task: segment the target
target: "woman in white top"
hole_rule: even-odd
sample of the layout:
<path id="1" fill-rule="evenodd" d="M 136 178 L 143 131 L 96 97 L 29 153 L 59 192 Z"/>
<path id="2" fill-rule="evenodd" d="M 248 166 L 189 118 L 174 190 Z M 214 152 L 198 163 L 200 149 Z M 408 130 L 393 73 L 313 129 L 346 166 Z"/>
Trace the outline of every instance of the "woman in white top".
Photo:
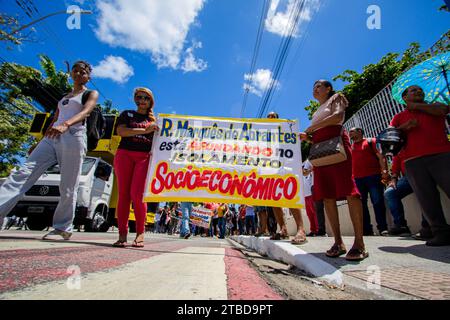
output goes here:
<path id="1" fill-rule="evenodd" d="M 314 167 L 314 190 L 313 197 L 315 201 L 323 200 L 326 212 L 334 235 L 335 241 L 334 245 L 326 252 L 326 256 L 335 258 L 347 253 L 346 260 L 359 261 L 368 257 L 363 238 L 362 202 L 353 177 L 352 168 L 352 157 L 349 137 L 347 133 L 343 128 L 345 116 L 345 111 L 348 106 L 348 100 L 341 93 L 335 93 L 331 83 L 325 80 L 320 80 L 315 82 L 313 90 L 313 96 L 321 105 L 314 114 L 310 127 L 306 129 L 305 133 L 300 134 L 301 140 L 310 140 L 314 143 L 322 142 L 335 137 L 341 136 L 347 157 L 346 161 L 326 166 Z M 351 218 L 355 234 L 354 244 L 348 254 L 340 232 L 338 211 L 336 200 L 347 200 Z"/>
<path id="2" fill-rule="evenodd" d="M 44 236 L 43 240 L 61 239 L 68 240 L 72 234 L 72 226 L 75 210 L 79 180 L 82 165 L 86 152 L 87 142 L 85 120 L 96 105 L 98 97 L 98 91 L 91 91 L 87 100 L 83 105 L 82 100 L 83 94 L 87 89 L 86 84 L 89 80 L 92 69 L 86 61 L 78 61 L 72 66 L 71 75 L 74 85 L 72 91 L 60 100 L 53 121 L 47 130 L 45 136 L 31 153 L 28 159 L 18 170 L 14 170 L 5 182 L 0 188 L 0 215 L 5 216 L 12 210 L 20 199 L 35 183 L 46 170 L 53 165 L 59 164 L 61 174 L 60 187 L 60 200 L 53 216 L 53 224 L 54 230 Z"/>

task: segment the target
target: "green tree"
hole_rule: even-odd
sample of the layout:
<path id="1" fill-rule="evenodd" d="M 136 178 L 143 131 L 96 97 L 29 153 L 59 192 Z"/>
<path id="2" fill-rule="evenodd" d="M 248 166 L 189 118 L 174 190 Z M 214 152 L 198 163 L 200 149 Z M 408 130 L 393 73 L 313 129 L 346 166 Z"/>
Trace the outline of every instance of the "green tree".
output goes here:
<path id="1" fill-rule="evenodd" d="M 3 63 L 0 67 L 0 89 L 5 97 L 13 99 L 20 95 L 26 96 L 30 98 L 39 105 L 40 105 L 45 112 L 51 113 L 55 111 L 59 100 L 66 94 L 72 90 L 72 86 L 69 81 L 69 74 L 61 70 L 57 70 L 54 62 L 47 55 L 39 55 L 39 62 L 44 73 L 34 68 L 12 63 Z M 119 114 L 119 110 L 113 106 L 112 100 L 105 100 L 102 105 L 99 104 L 105 114 Z"/>
<path id="2" fill-rule="evenodd" d="M 333 78 L 333 81 L 340 80 L 347 83 L 341 91 L 349 101 L 349 106 L 346 111 L 346 120 L 348 119 L 361 108 L 365 105 L 388 84 L 399 76 L 411 66 L 425 59 L 430 55 L 428 52 L 420 53 L 420 45 L 417 43 L 412 43 L 408 49 L 401 55 L 397 53 L 389 53 L 384 56 L 377 63 L 366 65 L 360 73 L 353 70 L 347 70 Z M 310 119 L 320 105 L 314 101 L 310 101 L 309 105 L 305 107 Z"/>
<path id="3" fill-rule="evenodd" d="M 0 96 L 0 119 L 2 119 L 0 122 L 0 177 L 4 177 L 8 175 L 11 169 L 20 163 L 21 158 L 25 157 L 30 147 L 34 140 L 28 133 L 34 111 L 34 107 L 30 104 L 31 100 L 22 96 L 16 98 L 7 100 Z"/>
<path id="4" fill-rule="evenodd" d="M 31 67 L 13 63 L 5 62 L 0 67 L 0 90 L 2 90 L 2 95 L 9 99 L 14 99 L 21 95 L 29 97 L 43 108 L 47 112 L 52 112 L 56 109 L 58 101 L 67 93 L 71 91 L 72 87 L 70 83 L 68 74 L 62 71 L 57 71 L 54 63 L 47 55 L 39 55 L 39 63 L 44 71 L 45 75 L 40 71 Z"/>
<path id="5" fill-rule="evenodd" d="M 112 100 L 108 100 L 110 99 L 103 101 L 102 109 L 102 113 L 106 114 L 110 114 L 119 115 L 119 110 L 113 106 Z"/>
<path id="6" fill-rule="evenodd" d="M 309 105 L 305 107 L 305 109 L 308 113 L 308 116 L 309 120 L 312 120 L 312 117 L 313 115 L 320 106 L 320 103 L 314 100 L 310 100 L 309 103 Z"/>
<path id="7" fill-rule="evenodd" d="M 14 33 L 14 29 L 15 30 L 19 29 L 22 25 L 17 17 L 9 15 L 5 13 L 0 13 L 0 41 L 6 43 L 8 51 L 13 49 L 12 45 L 19 45 L 26 41 L 31 41 L 30 35 L 34 32 L 33 28 L 25 34 L 21 32 Z"/>

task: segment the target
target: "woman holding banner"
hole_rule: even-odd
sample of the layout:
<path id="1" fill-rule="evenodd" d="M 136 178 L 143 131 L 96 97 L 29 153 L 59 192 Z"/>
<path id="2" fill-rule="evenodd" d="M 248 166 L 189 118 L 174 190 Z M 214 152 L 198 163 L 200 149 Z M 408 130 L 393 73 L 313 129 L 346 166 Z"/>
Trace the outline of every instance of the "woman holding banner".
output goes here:
<path id="1" fill-rule="evenodd" d="M 305 132 L 300 134 L 301 140 L 312 140 L 313 143 L 317 143 L 341 136 L 346 154 L 347 158 L 345 161 L 330 165 L 324 166 L 317 166 L 314 170 L 314 200 L 317 201 L 323 200 L 328 218 L 334 235 L 335 243 L 325 254 L 329 257 L 338 257 L 346 253 L 346 260 L 359 261 L 368 257 L 363 240 L 363 218 L 362 203 L 352 175 L 352 159 L 349 136 L 343 128 L 343 124 L 345 117 L 345 110 L 348 105 L 347 99 L 341 94 L 334 93 L 331 83 L 325 80 L 319 80 L 314 84 L 313 93 L 314 97 L 320 104 L 318 110 L 314 113 L 311 125 Z M 340 231 L 337 205 L 336 200 L 348 200 L 349 209 L 355 235 L 355 239 L 352 249 L 347 253 Z"/>
<path id="2" fill-rule="evenodd" d="M 119 240 L 112 245 L 118 247 L 125 247 L 127 241 L 128 227 L 128 223 L 131 201 L 133 205 L 136 221 L 136 237 L 132 245 L 134 247 L 144 247 L 144 237 L 147 206 L 143 201 L 146 176 L 150 158 L 154 132 L 159 130 L 153 111 L 154 99 L 152 91 L 147 88 L 141 87 L 134 90 L 134 100 L 138 110 L 128 110 L 121 113 L 117 121 L 117 134 L 122 137 L 119 147 L 114 159 L 114 168 L 116 173 L 118 185 L 118 200 L 117 211 L 119 230 Z"/>

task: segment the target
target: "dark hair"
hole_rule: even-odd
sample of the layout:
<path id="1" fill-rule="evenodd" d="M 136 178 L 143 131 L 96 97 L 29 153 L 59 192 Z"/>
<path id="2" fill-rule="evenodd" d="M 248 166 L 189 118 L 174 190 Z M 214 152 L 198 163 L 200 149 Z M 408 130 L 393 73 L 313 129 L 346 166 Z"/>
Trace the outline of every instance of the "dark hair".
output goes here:
<path id="1" fill-rule="evenodd" d="M 330 98 L 334 95 L 336 94 L 336 93 L 333 88 L 333 86 L 330 81 L 324 80 L 319 80 L 314 83 L 314 87 L 317 83 L 319 83 L 323 84 L 326 88 L 331 88 L 331 90 L 330 90 L 328 98 Z"/>
<path id="2" fill-rule="evenodd" d="M 273 112 L 269 112 L 269 114 L 267 116 L 269 119 L 269 115 L 274 115 L 276 119 L 277 118 L 278 120 L 279 116 L 276 112 L 272 111 Z"/>
<path id="3" fill-rule="evenodd" d="M 80 61 L 76 61 L 73 65 L 72 67 L 72 71 L 75 67 L 75 66 L 79 65 L 80 66 L 87 71 L 88 71 L 89 75 L 92 71 L 92 69 L 91 65 L 87 62 L 82 60 L 78 60 Z"/>
<path id="4" fill-rule="evenodd" d="M 358 127 L 354 127 L 350 129 L 350 131 L 355 130 L 361 132 L 362 135 L 364 135 L 364 130 L 362 128 Z"/>

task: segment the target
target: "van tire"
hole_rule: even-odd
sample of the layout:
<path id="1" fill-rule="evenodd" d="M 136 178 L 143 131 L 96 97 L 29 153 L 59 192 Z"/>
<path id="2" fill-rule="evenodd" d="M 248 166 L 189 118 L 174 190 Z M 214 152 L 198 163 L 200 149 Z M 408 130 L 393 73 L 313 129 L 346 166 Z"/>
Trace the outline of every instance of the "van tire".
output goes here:
<path id="1" fill-rule="evenodd" d="M 85 231 L 88 232 L 106 232 L 108 231 L 110 226 L 108 222 L 107 215 L 108 210 L 103 210 L 103 206 L 98 206 L 95 211 L 92 219 L 88 219 L 85 224 Z M 103 212 L 105 212 L 106 218 L 103 213 Z"/>
<path id="2" fill-rule="evenodd" d="M 29 216 L 26 222 L 26 224 L 30 230 L 35 231 L 41 231 L 47 228 L 48 226 L 47 220 L 46 217 L 38 216 Z"/>

